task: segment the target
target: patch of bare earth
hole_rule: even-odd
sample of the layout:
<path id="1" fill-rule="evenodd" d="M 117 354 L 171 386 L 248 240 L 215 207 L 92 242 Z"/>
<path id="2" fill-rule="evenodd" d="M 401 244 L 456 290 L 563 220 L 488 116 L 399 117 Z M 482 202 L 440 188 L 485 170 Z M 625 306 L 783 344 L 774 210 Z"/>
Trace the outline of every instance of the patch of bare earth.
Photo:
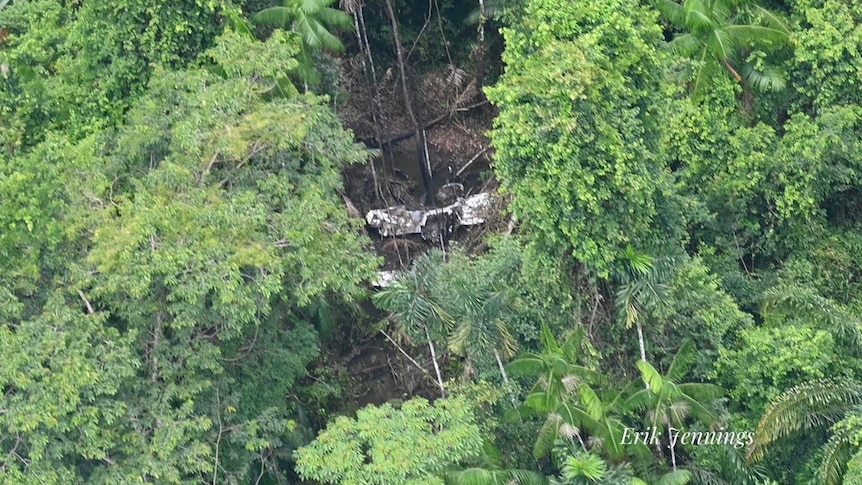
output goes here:
<path id="1" fill-rule="evenodd" d="M 351 167 L 345 172 L 346 196 L 363 216 L 368 210 L 403 204 L 409 208 L 418 208 L 423 188 L 419 170 L 418 149 L 424 149 L 412 135 L 414 128 L 405 108 L 397 68 L 376 68 L 377 84 L 373 83 L 363 66 L 361 56 L 343 60 L 341 85 L 349 92 L 348 100 L 338 108 L 339 114 L 358 140 L 370 146 L 381 147 L 379 156 L 373 162 Z M 496 189 L 496 182 L 489 172 L 492 151 L 485 133 L 491 128 L 496 111 L 487 101 L 474 79 L 464 70 L 451 66 L 444 66 L 422 75 L 408 69 L 408 80 L 418 123 L 424 127 L 430 164 L 433 172 L 440 172 L 451 166 L 449 181 L 463 184 L 467 195 Z M 393 269 L 406 267 L 415 256 L 432 246 L 417 236 L 383 238 L 369 230 L 379 253 L 386 257 L 386 267 Z M 468 246 L 479 244 L 481 234 L 490 230 L 504 230 L 509 219 L 502 213 L 499 220 L 490 220 L 486 225 L 458 229 L 450 238 Z M 387 145 L 387 140 L 397 140 Z"/>

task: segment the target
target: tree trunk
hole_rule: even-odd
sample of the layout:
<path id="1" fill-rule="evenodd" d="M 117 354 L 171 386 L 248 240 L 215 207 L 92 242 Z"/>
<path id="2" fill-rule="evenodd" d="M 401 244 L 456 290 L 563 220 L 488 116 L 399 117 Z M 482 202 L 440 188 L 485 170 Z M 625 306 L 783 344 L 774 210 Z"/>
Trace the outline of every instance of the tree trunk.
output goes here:
<path id="1" fill-rule="evenodd" d="M 494 354 L 502 377 L 507 391 L 509 393 L 510 397 L 513 407 L 517 407 L 517 403 L 514 395 L 509 384 L 509 380 L 500 356 L 497 350 L 494 348 Z"/>
<path id="2" fill-rule="evenodd" d="M 667 428 L 669 440 L 669 446 L 671 454 L 672 468 L 674 472 L 677 470 L 677 467 L 675 455 L 675 444 L 672 439 L 670 427 L 668 424 Z"/>
<path id="3" fill-rule="evenodd" d="M 640 352 L 640 356 L 642 361 L 646 362 L 647 361 L 645 353 L 645 346 L 642 327 L 640 322 L 636 322 Z"/>
<path id="4" fill-rule="evenodd" d="M 487 53 L 487 46 L 485 40 L 485 24 L 486 20 L 485 13 L 485 5 L 484 0 L 479 0 L 479 11 L 478 44 L 478 59 L 475 59 L 477 83 L 477 89 L 482 90 Z"/>
<path id="5" fill-rule="evenodd" d="M 506 372 L 498 352 L 495 348 L 494 350 L 494 354 L 502 377 L 507 388 L 509 384 L 509 380 Z"/>
<path id="6" fill-rule="evenodd" d="M 397 22 L 392 5 L 391 0 L 385 0 L 386 9 L 390 20 L 396 51 L 400 77 L 401 88 L 406 110 L 414 128 L 415 135 L 417 142 L 417 157 L 425 191 L 430 191 L 430 185 L 431 177 L 430 164 L 425 155 L 424 147 L 425 141 L 420 128 L 420 123 L 418 122 L 413 110 L 411 98 L 407 82 L 405 64 L 403 53 L 403 47 Z"/>
<path id="7" fill-rule="evenodd" d="M 640 321 L 636 321 L 636 326 L 638 335 L 638 339 L 640 351 L 640 357 L 642 361 L 646 362 L 645 347 L 642 327 Z M 644 383 L 648 391 L 650 388 L 648 381 Z"/>
<path id="8" fill-rule="evenodd" d="M 374 96 L 376 108 L 371 110 L 372 119 L 376 137 L 381 138 L 381 133 L 377 114 L 382 112 L 381 104 L 379 98 L 379 89 L 374 62 L 370 46 L 368 42 L 367 37 L 362 9 L 362 3 L 355 4 L 355 11 L 350 12 L 353 16 L 355 29 L 358 43 L 363 54 L 363 68 L 365 72 L 367 80 L 374 91 Z M 371 169 L 373 181 L 375 189 L 375 195 L 378 199 L 385 200 L 376 169 L 374 165 L 374 158 L 368 162 Z M 385 166 L 385 157 L 381 152 L 381 157 L 384 161 L 383 166 Z"/>
<path id="9" fill-rule="evenodd" d="M 427 326 L 424 327 L 426 336 L 429 346 L 436 375 L 439 387 L 441 392 L 441 396 L 445 398 L 446 396 L 445 389 L 442 378 L 440 369 L 437 360 L 435 348 L 430 336 Z"/>

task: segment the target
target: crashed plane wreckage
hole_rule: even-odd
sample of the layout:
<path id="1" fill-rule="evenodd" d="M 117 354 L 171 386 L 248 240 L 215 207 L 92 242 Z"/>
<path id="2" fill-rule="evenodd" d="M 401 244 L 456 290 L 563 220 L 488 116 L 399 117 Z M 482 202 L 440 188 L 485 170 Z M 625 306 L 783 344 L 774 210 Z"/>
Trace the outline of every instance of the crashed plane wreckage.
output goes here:
<path id="1" fill-rule="evenodd" d="M 452 231 L 456 227 L 483 224 L 491 209 L 493 202 L 493 194 L 485 192 L 466 198 L 459 198 L 453 203 L 444 207 L 430 210 L 408 210 L 403 206 L 395 206 L 384 209 L 372 210 L 367 213 L 366 218 L 368 225 L 378 230 L 381 236 L 386 237 L 413 234 L 421 234 L 424 240 L 437 241 L 442 236 Z M 379 271 L 377 280 L 371 283 L 376 287 L 386 287 L 399 277 L 400 271 Z"/>
<path id="2" fill-rule="evenodd" d="M 381 236 L 386 237 L 413 234 L 421 234 L 424 240 L 437 241 L 446 227 L 453 229 L 460 226 L 468 226 L 484 223 L 492 204 L 492 194 L 485 192 L 470 197 L 459 199 L 447 206 L 440 208 L 428 210 L 408 210 L 403 205 L 369 211 L 365 217 L 368 225 L 378 230 Z"/>

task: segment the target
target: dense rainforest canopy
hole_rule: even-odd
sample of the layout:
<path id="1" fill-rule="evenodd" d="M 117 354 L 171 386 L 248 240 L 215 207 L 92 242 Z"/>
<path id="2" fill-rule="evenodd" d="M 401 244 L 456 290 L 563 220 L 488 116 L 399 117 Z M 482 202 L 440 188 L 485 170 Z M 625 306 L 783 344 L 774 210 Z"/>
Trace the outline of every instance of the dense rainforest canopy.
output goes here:
<path id="1" fill-rule="evenodd" d="M 833 0 L 371 0 L 75 0 L 0 0 L 0 483 L 17 485 L 128 484 L 571 485 L 862 484 L 862 248 L 862 3 Z M 365 224 L 364 211 L 389 207 L 397 214 L 420 214 L 436 229 L 394 236 Z M 463 197 L 480 192 L 494 202 L 467 228 Z"/>

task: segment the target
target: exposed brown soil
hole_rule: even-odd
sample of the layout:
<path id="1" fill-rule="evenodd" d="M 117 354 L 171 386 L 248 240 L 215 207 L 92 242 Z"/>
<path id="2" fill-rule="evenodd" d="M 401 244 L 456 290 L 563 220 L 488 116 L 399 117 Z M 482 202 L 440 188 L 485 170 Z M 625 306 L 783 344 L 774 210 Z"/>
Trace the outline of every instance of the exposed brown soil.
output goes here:
<path id="1" fill-rule="evenodd" d="M 464 71 L 444 65 L 440 70 L 419 77 L 408 69 L 409 83 L 414 99 L 413 108 L 421 126 L 444 115 L 442 120 L 426 130 L 427 148 L 432 171 L 441 173 L 449 166 L 453 174 L 448 181 L 463 183 L 467 195 L 496 188 L 496 181 L 488 176 L 492 152 L 486 134 L 491 127 L 496 112 L 492 105 L 485 102 L 484 95 Z M 397 68 L 378 69 L 379 82 L 376 88 L 368 81 L 363 69 L 361 56 L 342 61 L 342 85 L 349 93 L 349 99 L 338 108 L 339 114 L 358 139 L 374 145 L 412 132 L 413 127 L 400 94 Z M 372 209 L 403 204 L 410 208 L 419 207 L 424 189 L 419 171 L 418 152 L 420 148 L 414 135 L 378 150 L 380 154 L 373 162 L 349 168 L 345 173 L 346 195 L 361 215 Z M 386 258 L 386 269 L 406 268 L 414 257 L 428 250 L 432 246 L 417 236 L 381 238 L 370 229 L 378 253 Z M 476 243 L 489 226 L 499 226 L 499 221 L 490 221 L 485 227 L 462 228 L 452 235 L 453 239 L 469 246 Z M 477 158 L 458 176 L 453 176 L 474 157 Z M 375 173 L 378 183 L 375 189 Z"/>
<path id="2" fill-rule="evenodd" d="M 414 113 L 423 126 L 443 115 L 443 119 L 425 131 L 432 171 L 438 172 L 449 166 L 453 171 L 449 181 L 463 184 L 467 195 L 495 189 L 497 184 L 489 174 L 491 151 L 485 134 L 491 127 L 496 112 L 465 72 L 445 66 L 438 71 L 419 77 L 413 72 L 408 72 L 410 88 L 414 97 Z M 417 395 L 433 398 L 440 394 L 427 372 L 432 372 L 431 358 L 425 346 L 414 347 L 404 340 L 398 344 L 426 369 L 422 372 L 380 334 L 368 336 L 345 357 L 344 364 L 354 383 L 351 393 L 352 405 L 376 404 Z M 396 68 L 378 70 L 379 81 L 376 89 L 366 80 L 361 57 L 343 60 L 341 85 L 349 94 L 349 99 L 337 107 L 339 115 L 358 140 L 374 145 L 413 131 L 413 125 L 404 107 Z M 398 205 L 416 208 L 424 191 L 417 156 L 418 145 L 414 135 L 380 149 L 380 155 L 369 163 L 348 168 L 345 172 L 345 195 L 355 209 L 354 214 L 363 217 L 369 210 Z M 418 235 L 382 238 L 373 229 L 368 229 L 377 253 L 385 257 L 384 269 L 406 269 L 415 257 L 429 250 L 433 246 Z M 457 229 L 443 248 L 453 241 L 462 246 L 477 249 L 487 231 L 504 231 L 508 220 L 501 202 L 500 217 L 483 225 Z M 453 175 L 475 157 L 474 161 L 458 176 Z M 375 189 L 375 171 L 378 183 Z"/>

